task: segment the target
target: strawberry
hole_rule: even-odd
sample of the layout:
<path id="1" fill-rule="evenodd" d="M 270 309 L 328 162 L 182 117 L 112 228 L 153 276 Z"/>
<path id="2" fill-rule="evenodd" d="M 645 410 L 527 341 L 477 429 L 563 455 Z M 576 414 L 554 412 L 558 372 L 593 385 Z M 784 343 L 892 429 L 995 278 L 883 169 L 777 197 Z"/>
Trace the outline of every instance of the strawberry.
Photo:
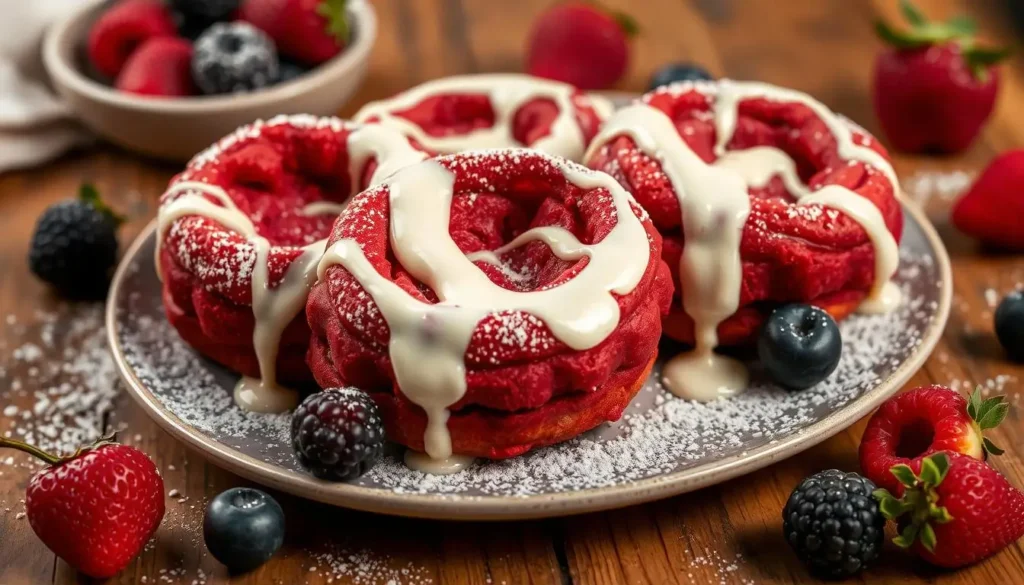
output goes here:
<path id="1" fill-rule="evenodd" d="M 1024 535 L 1024 494 L 1013 486 L 993 468 L 984 462 L 961 454 L 940 452 L 907 465 L 897 465 L 890 471 L 905 490 L 904 496 L 898 499 L 882 488 L 874 493 L 884 517 L 899 522 L 900 535 L 892 541 L 898 546 L 909 549 L 931 564 L 947 568 L 957 568 L 979 561 L 1014 543 Z"/>
<path id="2" fill-rule="evenodd" d="M 603 89 L 614 85 L 625 73 L 629 59 L 629 38 L 637 33 L 636 23 L 627 14 L 607 12 L 590 3 L 572 2 L 555 6 L 540 15 L 533 24 L 527 46 L 526 69 L 529 74 L 568 83 L 583 89 Z"/>
<path id="3" fill-rule="evenodd" d="M 51 465 L 32 476 L 29 482 L 25 500 L 27 518 L 34 531 L 46 546 L 80 572 L 95 578 L 107 578 L 119 572 L 136 556 L 158 527 L 164 514 L 164 484 L 153 462 L 139 449 L 102 440 L 67 457 L 60 458 L 23 443 L 0 438 L 0 446 L 19 449 L 42 459 Z"/>
<path id="4" fill-rule="evenodd" d="M 341 52 L 348 42 L 350 30 L 346 8 L 346 0 L 246 0 L 240 8 L 239 18 L 252 24 L 263 31 L 274 40 L 279 54 L 306 65 L 314 66 L 324 62 Z"/>
<path id="5" fill-rule="evenodd" d="M 967 193 L 957 200 L 953 207 L 951 218 L 953 225 L 961 231 L 989 245 L 1013 251 L 1024 251 L 1024 231 L 1020 226 L 1020 218 L 1024 217 L 1024 150 L 1011 150 L 996 157 L 984 170 Z"/>
<path id="6" fill-rule="evenodd" d="M 1007 414 L 1009 406 L 1000 396 L 983 400 L 979 389 L 974 392 L 969 401 L 953 390 L 942 386 L 935 385 L 917 388 L 886 401 L 871 418 L 863 436 L 859 451 L 860 464 L 864 474 L 878 485 L 900 495 L 903 487 L 889 472 L 897 464 L 911 465 L 925 457 L 940 451 L 953 452 L 981 460 L 989 453 L 998 455 L 1004 452 L 982 433 L 1000 424 Z"/>
<path id="7" fill-rule="evenodd" d="M 960 17 L 944 22 L 930 22 L 907 0 L 900 3 L 903 15 L 911 29 L 897 32 L 882 21 L 876 24 L 878 34 L 891 47 L 879 54 L 875 65 L 873 95 L 875 110 L 885 134 L 897 149 L 911 152 L 934 151 L 954 153 L 968 148 L 993 110 L 999 84 L 999 71 L 993 66 L 1008 55 L 1008 50 L 977 47 L 974 36 L 976 27 L 973 21 Z"/>
<path id="8" fill-rule="evenodd" d="M 100 16 L 90 30 L 87 45 L 89 59 L 95 69 L 101 74 L 112 79 L 118 76 L 127 60 L 142 43 L 154 37 L 173 37 L 177 34 L 174 18 L 169 8 L 158 0 L 125 0 L 114 5 Z"/>
<path id="9" fill-rule="evenodd" d="M 115 83 L 116 88 L 125 92 L 150 96 L 181 97 L 200 94 L 194 82 L 191 69 L 193 50 L 192 44 L 186 39 L 171 37 L 160 37 L 148 40 L 132 55 L 118 76 Z"/>

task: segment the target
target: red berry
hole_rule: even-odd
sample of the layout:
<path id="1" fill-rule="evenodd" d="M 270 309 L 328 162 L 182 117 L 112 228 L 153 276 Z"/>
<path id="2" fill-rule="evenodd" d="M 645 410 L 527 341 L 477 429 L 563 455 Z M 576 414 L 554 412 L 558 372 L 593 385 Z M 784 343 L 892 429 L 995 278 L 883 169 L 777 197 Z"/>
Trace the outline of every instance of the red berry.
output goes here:
<path id="1" fill-rule="evenodd" d="M 892 46 L 879 55 L 875 65 L 873 95 L 875 110 L 885 134 L 897 149 L 911 152 L 934 151 L 954 153 L 968 148 L 993 110 L 999 84 L 999 71 L 992 66 L 1007 55 L 1005 51 L 980 48 L 973 41 L 973 24 L 962 18 L 943 23 L 929 21 L 908 2 L 902 2 L 903 12 L 911 27 L 909 31 L 895 31 L 882 22 L 877 25 L 880 36 Z"/>
<path id="2" fill-rule="evenodd" d="M 158 0 L 124 0 L 106 11 L 91 28 L 88 39 L 88 56 L 93 66 L 99 73 L 112 79 L 118 75 L 127 61 L 139 46 L 149 39 L 156 37 L 176 36 L 176 26 L 172 15 L 168 7 Z"/>
<path id="3" fill-rule="evenodd" d="M 62 461 L 37 473 L 30 481 L 25 500 L 27 516 L 35 533 L 56 554 L 82 573 L 97 578 L 107 578 L 119 572 L 136 556 L 158 527 L 164 513 L 164 484 L 153 463 L 144 453 L 133 447 L 117 444 L 102 444 L 66 461 Z"/>
<path id="4" fill-rule="evenodd" d="M 193 48 L 189 40 L 172 37 L 161 37 L 148 40 L 132 55 L 117 78 L 115 85 L 117 89 L 130 93 L 153 96 L 178 97 L 197 95 L 199 91 L 194 82 L 191 70 Z"/>
<path id="5" fill-rule="evenodd" d="M 1013 150 L 1004 153 L 995 158 L 981 174 L 967 193 L 954 204 L 951 217 L 953 225 L 963 232 L 987 244 L 1008 250 L 1024 251 L 1024 231 L 1020 226 L 1020 221 L 1024 216 L 1024 150 Z"/>
<path id="6" fill-rule="evenodd" d="M 252 24 L 263 31 L 275 41 L 279 54 L 306 65 L 315 66 L 328 60 L 342 51 L 348 42 L 350 31 L 345 4 L 347 0 L 245 0 L 239 11 L 239 18 Z"/>
<path id="7" fill-rule="evenodd" d="M 957 568 L 979 561 L 996 553 L 1024 536 L 1024 493 L 1015 488 L 996 470 L 984 462 L 961 454 L 942 452 L 924 459 L 915 460 L 910 466 L 897 466 L 891 471 L 900 481 L 906 493 L 898 500 L 883 490 L 876 492 L 883 515 L 900 523 L 900 536 L 893 540 L 898 546 L 909 548 L 929 563 L 946 568 Z"/>
<path id="8" fill-rule="evenodd" d="M 571 84 L 582 89 L 603 89 L 614 85 L 625 73 L 629 59 L 629 36 L 635 33 L 635 25 L 626 15 L 613 15 L 586 3 L 569 3 L 555 6 L 542 14 L 534 22 L 527 46 L 526 69 L 529 74 Z"/>
<path id="9" fill-rule="evenodd" d="M 978 459 L 984 459 L 987 451 L 996 454 L 1003 452 L 983 436 L 983 431 L 998 425 L 1006 415 L 1008 405 L 999 397 L 982 400 L 980 390 L 974 393 L 969 402 L 958 393 L 948 388 L 936 385 L 918 388 L 892 398 L 882 405 L 870 420 L 863 436 L 859 452 L 861 468 L 866 476 L 880 486 L 898 495 L 902 493 L 902 487 L 889 471 L 892 467 L 899 464 L 909 465 L 939 451 L 955 452 Z"/>

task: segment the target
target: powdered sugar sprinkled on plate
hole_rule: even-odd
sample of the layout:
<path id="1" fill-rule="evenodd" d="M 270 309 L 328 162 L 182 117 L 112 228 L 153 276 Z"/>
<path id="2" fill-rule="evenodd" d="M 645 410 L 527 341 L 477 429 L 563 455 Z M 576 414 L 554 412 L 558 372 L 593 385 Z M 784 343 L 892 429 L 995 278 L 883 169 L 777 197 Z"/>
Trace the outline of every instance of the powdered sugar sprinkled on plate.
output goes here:
<path id="1" fill-rule="evenodd" d="M 939 282 L 939 268 L 920 226 L 908 220 L 898 281 L 907 299 L 896 313 L 880 316 L 856 316 L 843 323 L 844 356 L 836 372 L 825 382 L 802 393 L 789 393 L 767 384 L 755 369 L 754 388 L 740 397 L 704 405 L 678 400 L 660 388 L 654 375 L 620 422 L 600 427 L 571 441 L 506 461 L 478 464 L 461 473 L 447 476 L 429 476 L 404 467 L 396 449 L 355 485 L 387 493 L 441 494 L 451 498 L 501 496 L 527 497 L 627 483 L 747 454 L 803 432 L 808 426 L 845 407 L 894 373 L 916 349 L 938 313 L 943 288 Z M 152 272 L 150 241 L 134 255 L 135 270 L 129 271 L 118 298 L 117 333 L 127 365 L 156 398 L 194 432 L 290 473 L 305 474 L 291 451 L 288 438 L 289 416 L 245 413 L 233 405 L 230 390 L 237 377 L 202 358 L 181 341 L 163 318 L 158 283 Z"/>

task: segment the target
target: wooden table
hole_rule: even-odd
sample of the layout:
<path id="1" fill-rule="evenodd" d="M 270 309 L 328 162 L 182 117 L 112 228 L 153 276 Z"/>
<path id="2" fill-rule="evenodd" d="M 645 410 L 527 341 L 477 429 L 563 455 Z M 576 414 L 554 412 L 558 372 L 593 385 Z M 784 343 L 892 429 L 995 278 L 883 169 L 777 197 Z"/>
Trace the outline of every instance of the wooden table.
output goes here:
<path id="1" fill-rule="evenodd" d="M 408 520 L 348 512 L 280 495 L 290 526 L 285 548 L 268 564 L 247 576 L 230 576 L 205 550 L 201 537 L 202 510 L 209 497 L 243 481 L 217 468 L 165 435 L 121 392 L 110 410 L 95 418 L 97 428 L 125 428 L 122 438 L 145 449 L 156 460 L 170 492 L 167 515 L 153 544 L 112 583 L 273 583 L 277 584 L 374 583 L 542 584 L 781 583 L 811 580 L 782 540 L 780 511 L 791 489 L 804 475 L 829 467 L 857 470 L 856 451 L 864 421 L 801 455 L 749 476 L 699 492 L 628 509 L 555 520 L 497 524 L 466 524 Z M 895 18 L 895 0 L 606 0 L 602 3 L 629 11 L 644 29 L 634 45 L 632 68 L 620 89 L 641 91 L 651 71 L 661 63 L 684 58 L 704 64 L 716 74 L 770 82 L 807 91 L 876 132 L 869 99 L 870 64 L 879 47 L 870 24 L 878 16 Z M 113 147 L 105 146 L 67 156 L 35 170 L 0 175 L 0 366 L 0 406 L 32 407 L 40 384 L 25 358 L 25 344 L 40 342 L 39 310 L 49 314 L 63 306 L 26 269 L 25 254 L 35 218 L 52 202 L 71 196 L 81 181 L 92 181 L 133 219 L 123 234 L 125 245 L 154 214 L 154 201 L 176 168 L 148 161 Z M 424 80 L 458 73 L 519 70 L 526 26 L 550 0 L 378 0 L 381 31 L 368 80 L 346 114 L 368 99 L 383 97 Z M 992 335 L 992 298 L 1024 282 L 1024 260 L 1019 256 L 986 256 L 942 224 L 948 198 L 932 197 L 930 207 L 952 254 L 956 279 L 953 311 L 943 341 L 909 387 L 935 382 L 967 388 L 979 383 L 1003 388 L 1016 407 L 994 437 L 1008 452 L 994 463 L 1018 486 L 1024 486 L 1024 425 L 1018 405 L 1024 368 L 1006 363 Z M 80 583 L 81 579 L 38 541 L 21 513 L 23 492 L 31 472 L 23 455 L 0 459 L 0 584 Z M 978 144 L 962 156 L 947 159 L 895 156 L 897 169 L 905 179 L 918 170 L 977 170 L 999 151 L 1024 144 L 1024 68 L 1020 56 L 1006 69 L 999 108 Z M 914 562 L 890 546 L 879 566 L 860 579 L 874 583 L 1024 583 L 1024 552 L 1020 542 L 988 561 L 957 573 L 940 573 Z M 932 15 L 948 16 L 969 6 L 991 38 L 1007 41 L 1012 35 L 998 0 L 922 0 L 918 3 Z M 0 414 L 0 432 L 19 423 Z"/>

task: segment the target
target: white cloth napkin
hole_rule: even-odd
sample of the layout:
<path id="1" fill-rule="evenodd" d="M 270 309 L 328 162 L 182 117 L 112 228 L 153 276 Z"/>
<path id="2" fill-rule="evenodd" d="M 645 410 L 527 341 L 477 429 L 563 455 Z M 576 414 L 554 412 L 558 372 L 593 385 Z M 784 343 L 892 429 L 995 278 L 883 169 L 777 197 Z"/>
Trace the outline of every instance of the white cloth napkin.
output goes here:
<path id="1" fill-rule="evenodd" d="M 71 113 L 48 85 L 41 58 L 41 45 L 43 34 L 51 22 L 86 0 L 0 0 L 0 79 L 0 172 L 37 165 L 49 161 L 72 147 L 88 142 L 92 138 L 74 119 Z"/>

